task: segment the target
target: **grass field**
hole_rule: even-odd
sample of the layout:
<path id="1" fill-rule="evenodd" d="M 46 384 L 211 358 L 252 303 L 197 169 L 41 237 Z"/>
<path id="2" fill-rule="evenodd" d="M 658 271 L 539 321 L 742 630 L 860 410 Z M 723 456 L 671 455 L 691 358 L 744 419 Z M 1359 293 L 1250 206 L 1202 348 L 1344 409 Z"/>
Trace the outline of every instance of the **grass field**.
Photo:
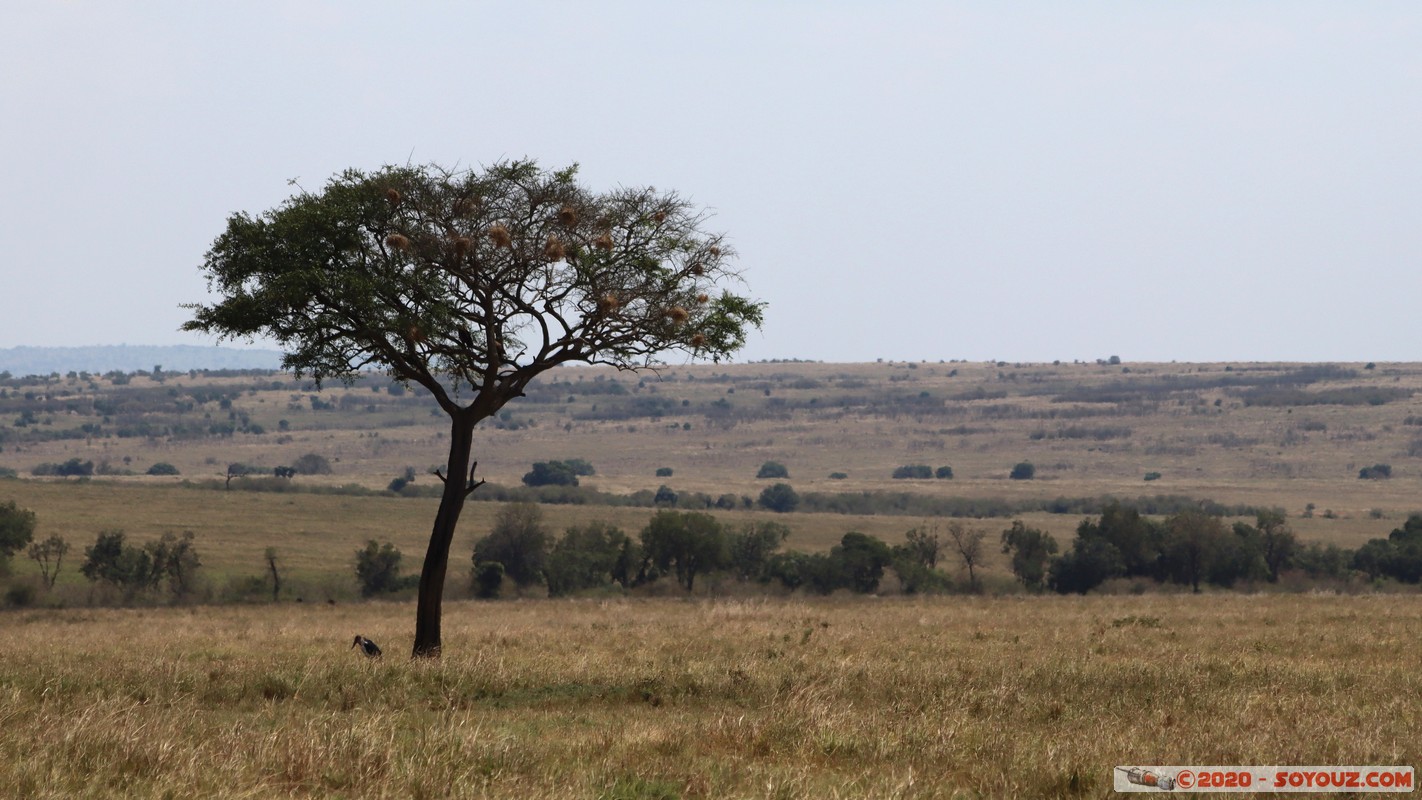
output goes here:
<path id="1" fill-rule="evenodd" d="M 435 664 L 405 659 L 412 608 L 405 604 L 12 612 L 0 634 L 0 783 L 7 797 L 492 797 L 496 798 L 845 797 L 1100 797 L 1111 793 L 1111 767 L 1134 764 L 1416 764 L 1422 757 L 1422 600 L 1415 596 L 1219 596 L 978 598 L 784 601 L 536 601 L 450 604 L 445 623 L 446 658 Z M 348 648 L 357 631 L 387 646 L 387 658 L 370 663 Z"/>
<path id="2" fill-rule="evenodd" d="M 1392 586 L 1387 593 L 1186 593 L 1166 585 L 1144 595 L 1036 596 L 1015 593 L 996 547 L 985 569 L 989 596 L 751 597 L 731 579 L 699 581 L 695 600 L 659 581 L 645 597 L 463 601 L 472 542 L 490 528 L 498 503 L 469 503 L 453 548 L 440 663 L 409 662 L 414 606 L 405 602 L 354 603 L 353 552 L 371 538 L 405 551 L 404 572 L 418 570 L 436 501 L 383 495 L 242 492 L 182 485 L 218 478 L 230 462 L 278 466 L 311 452 L 331 459 L 332 475 L 297 477 L 297 485 L 383 487 L 409 465 L 419 472 L 443 459 L 447 434 L 427 405 L 376 380 L 317 394 L 295 381 L 172 375 L 164 382 L 55 379 L 0 393 L 0 464 L 21 477 L 0 480 L 0 499 L 37 512 L 39 539 L 58 533 L 74 545 L 56 588 L 30 609 L 0 611 L 0 794 L 9 797 L 795 797 L 1091 797 L 1110 793 L 1112 766 L 1142 764 L 1418 764 L 1422 752 L 1422 594 Z M 618 493 L 657 488 L 755 496 L 768 482 L 753 478 L 763 460 L 784 462 L 798 491 L 905 491 L 943 497 L 1022 499 L 1167 494 L 1284 508 L 1299 539 L 1355 547 L 1394 528 L 1422 503 L 1422 365 L 790 364 L 678 367 L 644 379 L 597 370 L 565 370 L 476 435 L 481 476 L 512 486 L 534 460 L 582 457 L 598 467 L 586 484 Z M 123 528 L 135 542 L 192 530 L 203 561 L 199 600 L 231 599 L 244 581 L 260 590 L 265 548 L 278 548 L 285 585 L 281 604 L 100 609 L 77 569 L 84 547 L 104 528 Z M 899 542 L 907 529 L 941 519 L 713 510 L 729 525 L 773 517 L 792 528 L 788 548 L 822 552 L 851 529 Z M 600 518 L 635 534 L 650 508 L 543 505 L 551 530 Z M 35 466 L 74 458 L 106 464 L 110 475 L 82 481 L 28 477 Z M 228 419 L 256 423 L 265 433 L 117 436 L 112 430 L 169 430 Z M 893 481 L 896 465 L 952 465 L 954 480 Z M 1024 514 L 1066 544 L 1082 515 Z M 388 656 L 369 663 L 349 647 L 356 632 L 377 640 Z M 1007 480 L 1008 468 L 1024 458 L 1038 465 L 1037 480 Z M 1359 467 L 1391 463 L 1391 480 L 1359 480 Z M 36 566 L 19 555 L 10 581 L 35 581 Z M 179 478 L 141 475 L 160 460 L 180 468 Z M 1009 518 L 970 520 L 995 540 Z"/>

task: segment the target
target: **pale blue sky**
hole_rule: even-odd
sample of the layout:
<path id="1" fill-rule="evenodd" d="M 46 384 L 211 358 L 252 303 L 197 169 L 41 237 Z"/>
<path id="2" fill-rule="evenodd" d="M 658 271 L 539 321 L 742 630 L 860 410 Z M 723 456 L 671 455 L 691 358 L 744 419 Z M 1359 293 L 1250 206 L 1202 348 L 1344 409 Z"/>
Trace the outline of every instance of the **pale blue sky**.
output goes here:
<path id="1" fill-rule="evenodd" d="M 288 178 L 314 189 L 336 170 L 410 160 L 473 165 L 528 155 L 554 167 L 577 161 L 593 189 L 633 183 L 675 189 L 710 208 L 739 251 L 751 293 L 770 303 L 765 327 L 741 358 L 1071 360 L 1119 355 L 1128 360 L 1422 360 L 1413 312 L 1422 289 L 1422 13 L 1417 3 L 585 2 L 453 3 L 302 2 L 9 2 L 0 25 L 1 191 L 0 346 L 207 343 L 180 331 L 182 303 L 206 297 L 197 266 L 230 212 L 271 208 L 289 194 Z"/>

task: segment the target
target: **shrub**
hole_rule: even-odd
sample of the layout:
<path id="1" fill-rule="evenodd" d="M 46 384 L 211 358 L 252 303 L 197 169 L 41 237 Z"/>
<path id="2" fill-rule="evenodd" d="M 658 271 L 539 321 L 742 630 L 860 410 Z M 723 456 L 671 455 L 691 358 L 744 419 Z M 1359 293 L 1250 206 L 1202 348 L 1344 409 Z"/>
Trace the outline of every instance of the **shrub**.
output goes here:
<path id="1" fill-rule="evenodd" d="M 150 466 L 146 472 L 147 475 L 154 476 L 165 476 L 180 475 L 179 470 L 171 464 L 166 462 L 159 462 Z"/>
<path id="2" fill-rule="evenodd" d="M 695 576 L 721 568 L 726 562 L 727 554 L 724 530 L 715 517 L 702 513 L 663 510 L 657 513 L 641 533 L 643 551 L 649 564 L 663 573 L 674 571 L 679 583 L 689 592 L 693 589 Z"/>
<path id="3" fill-rule="evenodd" d="M 830 473 L 828 477 L 832 480 L 843 480 L 849 477 L 847 473 L 841 472 L 834 472 Z"/>
<path id="4" fill-rule="evenodd" d="M 526 485 L 532 487 L 553 485 L 560 486 L 579 486 L 578 475 L 565 463 L 560 461 L 534 462 L 531 471 L 522 476 L 522 482 Z"/>
<path id="5" fill-rule="evenodd" d="M 32 605 L 36 594 L 34 585 L 27 583 L 18 583 L 9 587 L 5 594 L 6 604 L 11 607 L 22 608 Z"/>
<path id="6" fill-rule="evenodd" d="M 672 477 L 674 470 L 669 467 L 661 467 L 656 469 L 655 476 L 658 477 Z"/>
<path id="7" fill-rule="evenodd" d="M 561 463 L 565 465 L 568 469 L 578 476 L 592 476 L 596 474 L 595 469 L 591 463 L 584 459 L 580 458 L 573 458 L 569 459 L 564 459 Z"/>
<path id="8" fill-rule="evenodd" d="M 595 521 L 583 526 L 570 527 L 553 547 L 547 559 L 546 573 L 549 595 L 555 597 L 582 590 L 594 589 L 606 586 L 615 580 L 625 581 L 628 564 L 620 566 L 629 538 L 618 528 L 608 523 Z"/>
<path id="9" fill-rule="evenodd" d="M 1144 480 L 1148 482 L 1157 480 L 1162 477 L 1161 473 L 1156 471 L 1145 473 Z"/>
<path id="10" fill-rule="evenodd" d="M 731 533 L 727 537 L 728 567 L 739 580 L 768 579 L 766 572 L 768 563 L 773 554 L 789 535 L 789 528 L 773 521 L 749 524 L 740 531 Z"/>
<path id="11" fill-rule="evenodd" d="M 1392 478 L 1392 469 L 1390 465 L 1381 463 L 1368 467 L 1362 468 L 1359 472 L 1358 479 L 1370 479 L 1374 480 L 1387 479 Z"/>
<path id="12" fill-rule="evenodd" d="M 355 552 L 355 572 L 362 596 L 369 597 L 383 593 L 397 591 L 401 586 L 399 575 L 399 565 L 403 554 L 389 541 L 382 546 L 371 538 L 364 549 Z"/>
<path id="13" fill-rule="evenodd" d="M 953 471 L 951 466 L 940 466 L 935 470 L 934 477 L 938 479 L 952 479 L 954 476 Z"/>
<path id="14" fill-rule="evenodd" d="M 790 477 L 787 469 L 783 464 L 773 461 L 767 461 L 762 464 L 756 476 L 759 479 L 787 479 Z"/>
<path id="15" fill-rule="evenodd" d="M 520 587 L 532 585 L 542 579 L 549 545 L 549 534 L 542 521 L 542 512 L 538 505 L 531 503 L 514 503 L 503 506 L 497 514 L 493 530 L 476 543 L 474 558 L 475 564 L 486 561 L 496 561 L 502 564 L 506 575 Z"/>
<path id="16" fill-rule="evenodd" d="M 475 563 L 471 576 L 472 587 L 475 597 L 482 599 L 493 599 L 497 597 L 501 588 L 505 573 L 502 563 L 485 561 Z"/>
<path id="17" fill-rule="evenodd" d="M 777 483 L 766 488 L 761 492 L 758 502 L 764 508 L 779 513 L 787 513 L 792 511 L 798 506 L 800 499 L 798 495 L 790 485 L 785 483 Z"/>
<path id="18" fill-rule="evenodd" d="M 933 469 L 926 465 L 905 465 L 895 469 L 892 474 L 892 479 L 929 479 L 933 477 L 934 473 Z"/>
<path id="19" fill-rule="evenodd" d="M 0 504 L 0 568 L 16 552 L 30 543 L 36 528 L 36 516 L 34 512 L 20 507 L 13 500 Z"/>
<path id="20" fill-rule="evenodd" d="M 50 463 L 42 463 L 33 468 L 32 474 L 36 476 L 87 477 L 94 475 L 95 469 L 93 461 L 82 461 L 76 457 L 60 464 Z"/>
<path id="21" fill-rule="evenodd" d="M 1015 464 L 1010 473 L 1009 477 L 1014 480 L 1030 480 L 1034 478 L 1035 474 L 1035 466 L 1030 462 L 1024 461 Z"/>
<path id="22" fill-rule="evenodd" d="M 299 474 L 308 475 L 323 475 L 333 473 L 329 460 L 319 454 L 309 453 L 298 457 L 291 465 Z"/>

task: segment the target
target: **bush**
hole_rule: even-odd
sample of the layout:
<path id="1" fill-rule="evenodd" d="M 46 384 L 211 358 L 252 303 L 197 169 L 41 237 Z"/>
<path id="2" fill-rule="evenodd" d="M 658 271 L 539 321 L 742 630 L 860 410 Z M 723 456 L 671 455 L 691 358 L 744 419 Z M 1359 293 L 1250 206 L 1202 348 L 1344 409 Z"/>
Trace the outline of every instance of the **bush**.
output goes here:
<path id="1" fill-rule="evenodd" d="M 787 469 L 783 464 L 773 461 L 767 461 L 762 464 L 756 476 L 759 479 L 787 479 L 790 477 Z"/>
<path id="2" fill-rule="evenodd" d="M 475 562 L 471 577 L 474 596 L 480 599 L 495 599 L 499 594 L 505 574 L 504 567 L 500 562 Z"/>
<path id="3" fill-rule="evenodd" d="M 927 465 L 905 465 L 895 469 L 892 474 L 892 479 L 931 479 L 934 475 L 933 469 Z"/>
<path id="4" fill-rule="evenodd" d="M 564 459 L 561 463 L 565 466 L 577 476 L 592 476 L 596 474 L 594 466 L 587 460 L 580 458 L 573 458 L 569 459 Z"/>
<path id="5" fill-rule="evenodd" d="M 6 604 L 11 607 L 22 608 L 32 605 L 36 595 L 35 587 L 29 583 L 18 583 L 9 587 L 5 594 Z"/>
<path id="6" fill-rule="evenodd" d="M 626 584 L 635 558 L 627 536 L 618 528 L 608 523 L 596 521 L 582 526 L 570 527 L 553 547 L 547 559 L 546 573 L 549 595 L 554 597 L 566 595 L 578 591 L 601 588 L 616 582 Z"/>
<path id="7" fill-rule="evenodd" d="M 740 531 L 731 533 L 727 537 L 728 568 L 740 581 L 768 579 L 767 568 L 770 559 L 791 532 L 786 526 L 775 522 L 762 522 L 749 524 Z"/>
<path id="8" fill-rule="evenodd" d="M 954 476 L 951 466 L 942 466 L 935 469 L 934 477 L 938 479 L 952 479 Z"/>
<path id="9" fill-rule="evenodd" d="M 1161 473 L 1156 471 L 1145 473 L 1144 480 L 1148 482 L 1158 480 L 1162 477 Z"/>
<path id="10" fill-rule="evenodd" d="M 0 566 L 7 562 L 10 556 L 30 543 L 33 537 L 37 522 L 36 514 L 32 511 L 20 508 L 12 499 L 0 505 Z"/>
<path id="11" fill-rule="evenodd" d="M 579 486 L 578 477 L 574 470 L 562 461 L 534 462 L 531 471 L 522 476 L 522 482 L 529 487 L 547 486 Z"/>
<path id="12" fill-rule="evenodd" d="M 642 548 L 648 563 L 662 573 L 674 571 L 678 581 L 688 592 L 692 591 L 695 577 L 699 574 L 720 569 L 727 561 L 727 545 L 724 530 L 718 521 L 709 514 L 663 510 L 657 513 L 641 533 Z"/>
<path id="13" fill-rule="evenodd" d="M 800 498 L 793 488 L 787 483 L 777 483 L 764 489 L 761 493 L 758 502 L 763 508 L 779 513 L 785 513 L 792 512 L 798 506 Z"/>
<path id="14" fill-rule="evenodd" d="M 1381 463 L 1368 467 L 1362 468 L 1359 472 L 1358 479 L 1369 479 L 1373 480 L 1390 479 L 1392 476 L 1392 469 L 1390 465 Z"/>
<path id="15" fill-rule="evenodd" d="M 832 480 L 844 480 L 849 477 L 847 473 L 841 472 L 834 472 L 830 473 L 828 477 Z"/>
<path id="16" fill-rule="evenodd" d="M 661 467 L 656 469 L 655 474 L 656 477 L 672 477 L 674 472 L 671 467 Z"/>
<path id="17" fill-rule="evenodd" d="M 82 461 L 76 457 L 60 464 L 46 462 L 38 465 L 32 469 L 32 474 L 36 476 L 87 477 L 94 475 L 95 468 L 93 461 Z"/>
<path id="18" fill-rule="evenodd" d="M 171 464 L 166 462 L 159 462 L 150 466 L 146 472 L 147 475 L 154 476 L 171 476 L 180 474 L 179 470 Z"/>
<path id="19" fill-rule="evenodd" d="M 516 503 L 503 506 L 497 514 L 493 530 L 475 544 L 474 562 L 496 561 L 502 564 L 506 575 L 520 587 L 530 586 L 542 579 L 549 545 L 549 534 L 542 522 L 542 512 L 538 505 L 530 503 Z"/>
<path id="20" fill-rule="evenodd" d="M 1016 464 L 1011 471 L 1009 477 L 1014 480 L 1030 480 L 1034 478 L 1035 474 L 1035 466 L 1030 462 L 1024 461 Z"/>
<path id="21" fill-rule="evenodd" d="M 330 462 L 325 457 L 312 453 L 308 453 L 297 458 L 291 465 L 299 474 L 308 475 L 324 475 L 333 473 Z"/>
<path id="22" fill-rule="evenodd" d="M 372 538 L 363 549 L 355 552 L 355 572 L 362 596 L 369 597 L 384 593 L 394 592 L 408 585 L 400 579 L 399 573 L 402 554 L 393 544 L 388 542 L 381 546 Z"/>
<path id="23" fill-rule="evenodd" d="M 159 540 L 147 542 L 141 547 L 126 544 L 124 531 L 111 528 L 99 533 L 94 545 L 85 550 L 86 560 L 79 571 L 90 581 L 107 583 L 123 590 L 126 597 L 131 598 L 142 589 L 155 589 L 166 578 L 173 595 L 180 598 L 189 594 L 194 588 L 194 573 L 202 565 L 193 544 L 194 536 L 189 530 L 180 538 L 168 531 Z"/>

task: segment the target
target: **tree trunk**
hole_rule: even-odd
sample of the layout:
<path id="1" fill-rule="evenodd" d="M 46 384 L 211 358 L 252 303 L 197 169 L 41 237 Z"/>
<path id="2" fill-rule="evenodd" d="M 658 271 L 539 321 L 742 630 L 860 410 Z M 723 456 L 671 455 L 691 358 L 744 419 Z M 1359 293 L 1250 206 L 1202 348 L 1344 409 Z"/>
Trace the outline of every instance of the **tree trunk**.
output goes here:
<path id="1" fill-rule="evenodd" d="M 438 658 L 441 653 L 441 629 L 442 599 L 451 543 L 469 488 L 472 442 L 475 420 L 471 414 L 457 414 L 452 417 L 450 450 L 444 489 L 427 550 L 419 583 L 416 628 L 412 658 Z"/>

